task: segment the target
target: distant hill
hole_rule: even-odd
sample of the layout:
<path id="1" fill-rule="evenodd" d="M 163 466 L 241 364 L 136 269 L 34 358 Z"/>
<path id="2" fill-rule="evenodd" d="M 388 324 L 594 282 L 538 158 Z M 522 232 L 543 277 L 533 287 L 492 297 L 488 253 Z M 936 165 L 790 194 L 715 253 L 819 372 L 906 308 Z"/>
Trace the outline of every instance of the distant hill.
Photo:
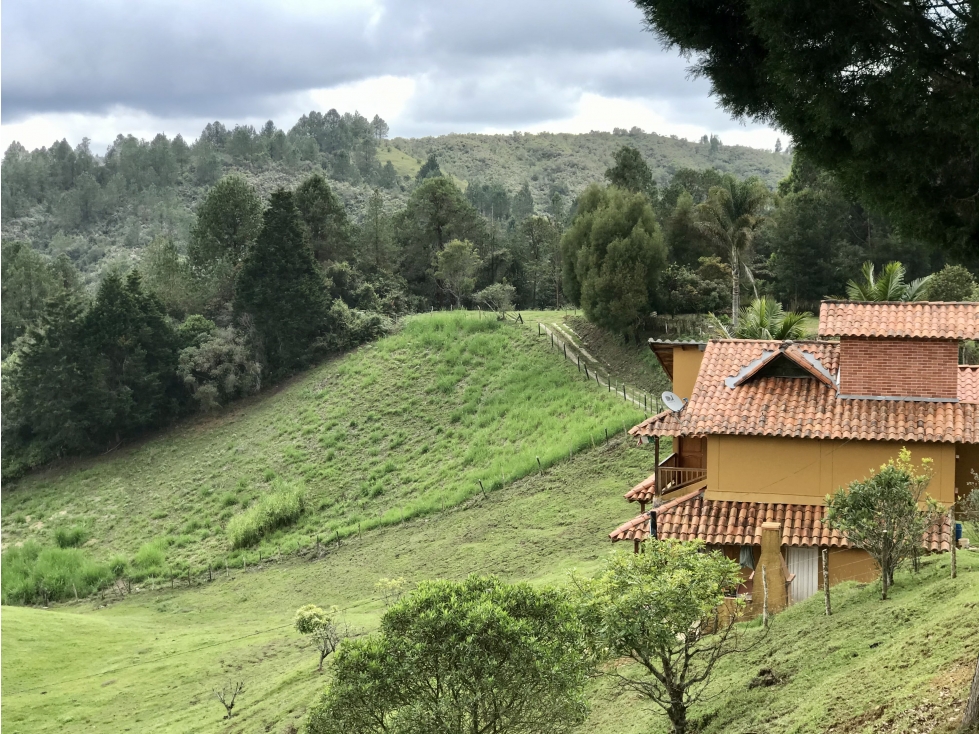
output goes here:
<path id="1" fill-rule="evenodd" d="M 757 176 L 772 188 L 788 174 L 792 159 L 790 155 L 740 146 L 717 146 L 713 153 L 711 144 L 636 131 L 612 133 L 594 131 L 586 134 L 514 133 L 505 135 L 457 134 L 410 139 L 394 138 L 389 143 L 396 150 L 391 159 L 396 168 L 401 163 L 407 173 L 412 170 L 397 153 L 403 153 L 415 159 L 415 171 L 431 152 L 435 154 L 443 170 L 467 182 L 501 182 L 512 192 L 528 181 L 536 201 L 543 203 L 552 184 L 565 194 L 575 195 L 591 183 L 602 180 L 615 152 L 625 144 L 637 148 L 647 161 L 659 185 L 665 185 L 675 171 L 682 168 L 703 169 L 712 167 L 739 177 Z M 378 157 L 384 160 L 385 152 L 383 145 Z"/>
<path id="2" fill-rule="evenodd" d="M 438 137 L 382 139 L 365 117 L 332 113 L 306 115 L 287 133 L 267 126 L 260 131 L 242 125 L 230 130 L 219 123 L 209 124 L 195 142 L 159 135 L 150 142 L 121 134 L 106 154 L 63 141 L 29 152 L 14 142 L 6 153 L 0 171 L 3 215 L 0 232 L 5 239 L 27 241 L 36 249 L 54 257 L 65 252 L 91 284 L 107 266 L 131 267 L 138 262 L 142 248 L 160 234 L 174 238 L 182 247 L 188 240 L 194 209 L 219 176 L 240 172 L 265 199 L 278 187 L 293 187 L 316 171 L 325 175 L 346 205 L 351 218 L 358 223 L 376 186 L 382 190 L 385 210 L 391 213 L 403 207 L 416 183 L 415 176 L 424 161 L 434 152 L 443 173 L 464 189 L 471 183 L 501 184 L 511 197 L 527 182 L 538 209 L 543 210 L 555 190 L 569 202 L 589 184 L 602 181 L 616 151 L 623 145 L 635 146 L 645 156 L 660 186 L 678 169 L 713 167 L 740 177 L 757 175 L 771 188 L 789 173 L 791 155 L 737 146 L 693 142 L 639 131 L 595 132 L 584 134 L 452 134 Z"/>

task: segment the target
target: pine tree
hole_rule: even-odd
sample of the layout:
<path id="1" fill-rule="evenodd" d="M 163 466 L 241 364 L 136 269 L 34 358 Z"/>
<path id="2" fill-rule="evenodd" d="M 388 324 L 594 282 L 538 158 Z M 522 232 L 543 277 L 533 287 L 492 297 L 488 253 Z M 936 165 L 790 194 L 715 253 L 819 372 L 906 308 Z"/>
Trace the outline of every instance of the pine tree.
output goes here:
<path id="1" fill-rule="evenodd" d="M 239 318 L 249 321 L 261 345 L 270 376 L 274 379 L 303 365 L 314 355 L 316 340 L 323 332 L 328 304 L 326 287 L 311 251 L 304 241 L 301 220 L 291 192 L 280 189 L 273 194 L 263 217 L 263 225 L 255 245 L 246 257 L 239 274 L 236 286 L 235 311 Z"/>
<path id="2" fill-rule="evenodd" d="M 4 376 L 3 435 L 4 473 L 18 454 L 28 457 L 19 459 L 28 466 L 41 463 L 55 457 L 92 449 L 95 429 L 108 419 L 108 406 L 99 388 L 104 371 L 104 362 L 96 358 L 86 340 L 84 305 L 73 293 L 62 292 L 50 300 L 39 322 L 29 328 L 16 353 L 5 365 Z"/>
<path id="3" fill-rule="evenodd" d="M 294 196 L 295 205 L 299 212 L 308 243 L 317 259 L 322 262 L 334 262 L 349 261 L 351 257 L 351 228 L 343 202 L 336 196 L 325 179 L 320 174 L 315 174 L 303 182 L 297 189 Z"/>
<path id="4" fill-rule="evenodd" d="M 85 317 L 85 337 L 87 346 L 103 365 L 100 388 L 109 417 L 99 424 L 96 435 L 104 444 L 111 444 L 148 428 L 161 425 L 178 412 L 182 394 L 176 378 L 177 356 L 177 338 L 167 320 L 161 303 L 155 295 L 144 292 L 139 271 L 132 271 L 125 281 L 116 273 L 109 274 L 102 282 L 95 300 Z"/>

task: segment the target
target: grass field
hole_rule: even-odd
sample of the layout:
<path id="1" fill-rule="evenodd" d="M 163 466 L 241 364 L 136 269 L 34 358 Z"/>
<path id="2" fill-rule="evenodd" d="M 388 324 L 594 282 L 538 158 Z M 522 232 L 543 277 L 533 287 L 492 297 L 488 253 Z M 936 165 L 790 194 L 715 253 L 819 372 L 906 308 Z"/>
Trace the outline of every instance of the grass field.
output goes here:
<path id="1" fill-rule="evenodd" d="M 88 551 L 103 559 L 118 553 L 163 577 L 212 565 L 254 563 L 273 554 L 288 554 L 337 537 L 346 537 L 437 512 L 548 466 L 638 422 L 643 414 L 579 377 L 575 368 L 552 355 L 533 329 L 464 313 L 427 315 L 410 319 L 399 333 L 319 367 L 274 392 L 236 405 L 214 418 L 197 420 L 110 456 L 47 470 L 3 489 L 3 538 L 6 545 L 32 540 L 49 545 L 60 529 L 83 528 Z M 283 484 L 304 488 L 305 509 L 294 521 L 234 550 L 226 530 Z"/>
<path id="2" fill-rule="evenodd" d="M 105 457 L 56 467 L 3 489 L 4 544 L 31 541 L 81 550 L 103 561 L 118 553 L 131 560 L 162 556 L 166 568 L 194 567 L 194 576 L 121 584 L 89 599 L 42 608 L 5 606 L 2 611 L 2 728 L 7 732 L 296 732 L 329 676 L 316 672 L 317 655 L 290 625 L 301 604 L 338 605 L 356 635 L 374 630 L 385 607 L 375 586 L 383 579 L 462 578 L 470 573 L 494 573 L 508 580 L 564 584 L 571 569 L 594 574 L 610 551 L 607 533 L 634 513 L 621 494 L 651 472 L 652 452 L 623 438 L 621 428 L 642 416 L 622 401 L 578 377 L 577 371 L 538 339 L 533 317 L 558 323 L 560 314 L 528 313 L 524 327 L 462 314 L 435 314 L 410 321 L 400 333 L 331 362 L 265 395 Z M 693 712 L 704 734 L 952 733 L 979 649 L 979 553 L 960 553 L 958 580 L 948 579 L 948 556 L 927 558 L 920 574 L 899 573 L 889 601 L 881 603 L 876 585 L 844 584 L 833 589 L 834 616 L 826 618 L 819 595 L 780 614 L 767 638 L 756 625 L 744 629 L 752 651 L 721 664 L 709 699 Z M 665 719 L 646 704 L 597 680 L 590 684 L 591 715 L 579 734 L 666 734 Z M 258 545 L 232 551 L 227 525 L 261 514 L 272 528 Z M 211 692 L 232 679 L 246 686 L 230 723 Z M 777 685 L 748 687 L 761 668 L 773 669 Z M 303 487 L 304 510 L 294 504 L 296 488 Z"/>
<path id="3" fill-rule="evenodd" d="M 141 591 L 120 599 L 110 593 L 105 601 L 72 603 L 48 609 L 4 606 L 2 618 L 3 690 L 2 728 L 6 732 L 81 732 L 292 731 L 327 679 L 316 673 L 316 655 L 289 626 L 296 608 L 307 603 L 339 606 L 355 630 L 373 629 L 384 609 L 373 588 L 380 578 L 404 578 L 410 583 L 434 577 L 461 578 L 472 572 L 497 574 L 506 579 L 562 583 L 572 566 L 592 572 L 610 547 L 606 534 L 631 513 L 621 494 L 649 473 L 651 453 L 620 438 L 487 495 L 479 495 L 445 512 L 348 539 L 319 559 L 297 560 L 217 574 L 211 584 Z M 210 692 L 231 677 L 245 682 L 247 688 L 240 701 L 240 714 L 222 730 L 222 709 Z"/>
<path id="4" fill-rule="evenodd" d="M 622 489 L 648 471 L 650 453 L 622 441 L 581 455 L 486 497 L 479 496 L 445 513 L 355 537 L 317 560 L 287 562 L 224 576 L 198 587 L 142 591 L 96 610 L 91 603 L 63 605 L 50 610 L 19 607 L 3 608 L 3 729 L 8 732 L 194 731 L 293 732 L 329 677 L 315 673 L 316 655 L 290 627 L 293 611 L 303 603 L 337 604 L 356 631 L 372 630 L 384 608 L 373 590 L 379 578 L 461 578 L 470 572 L 495 573 L 506 579 L 564 584 L 569 569 L 595 573 L 609 549 L 605 533 L 623 517 Z M 979 553 L 962 553 L 957 581 L 948 580 L 947 557 L 927 559 L 922 574 L 899 573 L 891 601 L 881 602 L 875 585 L 844 584 L 833 589 L 834 616 L 825 618 L 819 595 L 777 617 L 772 632 L 744 657 L 723 662 L 707 703 L 694 711 L 706 734 L 855 732 L 952 732 L 951 720 L 960 711 L 979 644 Z M 597 681 L 591 685 L 592 716 L 579 731 L 603 734 L 666 734 L 664 719 L 642 702 Z M 235 718 L 228 725 L 211 691 L 231 678 L 247 684 Z M 783 682 L 771 687 L 747 687 L 761 668 L 771 668 Z M 746 630 L 749 642 L 760 633 L 757 627 Z"/>

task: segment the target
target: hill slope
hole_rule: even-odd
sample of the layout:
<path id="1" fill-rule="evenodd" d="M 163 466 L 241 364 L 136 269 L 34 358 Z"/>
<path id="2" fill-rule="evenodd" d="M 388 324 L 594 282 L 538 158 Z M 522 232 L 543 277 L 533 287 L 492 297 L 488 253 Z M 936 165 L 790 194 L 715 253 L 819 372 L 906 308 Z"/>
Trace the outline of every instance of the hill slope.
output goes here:
<path id="1" fill-rule="evenodd" d="M 87 544 L 98 557 L 121 552 L 131 559 L 145 542 L 154 541 L 166 549 L 166 561 L 155 573 L 166 576 L 174 569 L 227 562 L 235 566 L 277 553 L 289 553 L 337 535 L 344 537 L 439 511 L 558 461 L 638 422 L 643 414 L 580 376 L 573 366 L 551 356 L 535 328 L 462 313 L 421 315 L 408 320 L 401 332 L 313 370 L 271 394 L 237 404 L 216 417 L 195 421 L 110 456 L 52 469 L 4 487 L 2 530 L 5 545 L 35 540 L 48 545 L 59 528 L 83 527 L 90 539 Z M 306 511 L 295 524 L 246 549 L 232 550 L 226 533 L 227 523 L 264 497 L 281 481 L 306 486 Z"/>
<path id="2" fill-rule="evenodd" d="M 604 171 L 610 167 L 615 152 L 624 145 L 635 147 L 643 154 L 659 186 L 665 185 L 673 173 L 680 168 L 704 169 L 712 167 L 739 177 L 758 176 L 771 188 L 789 173 L 792 156 L 741 146 L 722 146 L 713 154 L 709 145 L 651 133 L 637 132 L 621 134 L 593 131 L 585 134 L 554 133 L 496 135 L 474 134 L 456 134 L 412 139 L 396 138 L 391 141 L 391 146 L 415 158 L 419 165 L 431 153 L 435 154 L 443 170 L 466 182 L 501 182 L 513 193 L 526 181 L 529 185 L 539 207 L 549 201 L 549 190 L 552 185 L 567 194 L 575 195 L 591 183 L 604 181 Z M 383 161 L 386 154 L 383 145 L 378 155 Z"/>
<path id="3" fill-rule="evenodd" d="M 592 574 L 608 551 L 606 530 L 623 516 L 622 489 L 648 472 L 650 454 L 623 441 L 610 447 L 591 450 L 544 473 L 431 518 L 353 539 L 314 562 L 292 562 L 223 575 L 202 586 L 139 592 L 99 610 L 84 602 L 46 610 L 8 606 L 3 609 L 3 728 L 10 732 L 144 731 L 149 732 L 295 732 L 328 678 L 315 672 L 316 655 L 290 627 L 293 611 L 304 603 L 337 604 L 359 633 L 374 628 L 385 608 L 372 587 L 379 578 L 461 578 L 471 572 L 495 573 L 506 579 L 563 583 L 571 566 Z M 820 734 L 827 731 L 869 734 L 952 733 L 966 693 L 979 642 L 979 553 L 961 554 L 958 581 L 948 580 L 947 557 L 927 559 L 920 575 L 899 574 L 890 602 L 881 602 L 875 586 L 849 583 L 834 588 L 834 616 L 825 618 L 819 595 L 777 617 L 771 632 L 744 656 L 723 661 L 706 703 L 694 712 L 705 734 Z M 590 685 L 591 716 L 579 731 L 601 734 L 666 733 L 665 719 L 646 704 L 599 681 Z M 231 725 L 221 721 L 223 712 L 210 693 L 230 679 L 247 684 Z M 780 682 L 773 686 L 749 687 L 761 668 L 772 669 Z M 744 631 L 750 642 L 761 634 L 757 625 Z"/>

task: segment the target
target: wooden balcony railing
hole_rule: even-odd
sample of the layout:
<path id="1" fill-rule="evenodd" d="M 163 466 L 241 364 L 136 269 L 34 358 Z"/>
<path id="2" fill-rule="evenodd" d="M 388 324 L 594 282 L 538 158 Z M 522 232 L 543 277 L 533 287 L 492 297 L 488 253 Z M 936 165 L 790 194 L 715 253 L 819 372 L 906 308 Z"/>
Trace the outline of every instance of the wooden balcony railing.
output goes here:
<path id="1" fill-rule="evenodd" d="M 707 470 L 704 468 L 684 468 L 663 466 L 661 465 L 659 469 L 659 474 L 662 485 L 661 493 L 669 492 L 682 487 L 693 483 L 706 477 Z"/>

